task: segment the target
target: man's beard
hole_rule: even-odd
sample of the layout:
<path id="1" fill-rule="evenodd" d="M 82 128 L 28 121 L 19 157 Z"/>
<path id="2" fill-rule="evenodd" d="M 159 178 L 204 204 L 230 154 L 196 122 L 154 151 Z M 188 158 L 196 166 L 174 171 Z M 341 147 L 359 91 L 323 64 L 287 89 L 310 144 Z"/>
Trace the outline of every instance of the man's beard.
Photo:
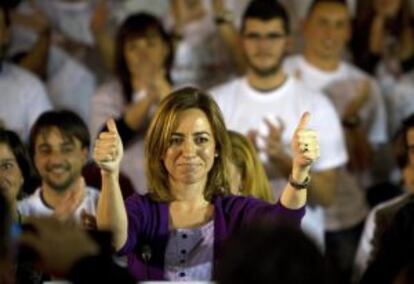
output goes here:
<path id="1" fill-rule="evenodd" d="M 64 167 L 65 171 L 70 174 L 62 181 L 56 181 L 52 178 L 47 175 L 43 176 L 43 181 L 53 190 L 57 192 L 63 192 L 67 190 L 76 180 L 78 176 L 76 173 L 71 171 L 71 167 L 68 165 L 62 165 L 58 167 Z M 50 173 L 52 171 L 52 167 L 46 170 Z"/>
<path id="2" fill-rule="evenodd" d="M 282 66 L 282 63 L 285 56 L 283 54 L 275 64 L 266 68 L 258 67 L 250 60 L 246 57 L 247 62 L 250 69 L 251 68 L 254 72 L 254 73 L 260 77 L 268 77 L 278 73 Z"/>
<path id="3" fill-rule="evenodd" d="M 53 190 L 56 192 L 65 192 L 74 182 L 76 178 L 73 176 L 71 176 L 62 182 L 58 183 L 48 178 L 44 178 L 44 182 Z"/>

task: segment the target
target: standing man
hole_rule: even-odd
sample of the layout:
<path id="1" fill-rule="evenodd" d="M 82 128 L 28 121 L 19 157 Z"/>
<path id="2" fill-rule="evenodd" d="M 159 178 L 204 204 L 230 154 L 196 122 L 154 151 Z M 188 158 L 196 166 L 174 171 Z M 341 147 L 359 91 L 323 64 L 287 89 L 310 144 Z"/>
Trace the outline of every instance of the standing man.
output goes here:
<path id="1" fill-rule="evenodd" d="M 295 78 L 286 74 L 282 69 L 282 61 L 289 44 L 289 25 L 288 16 L 284 8 L 276 1 L 265 1 L 253 0 L 247 8 L 242 19 L 241 38 L 242 47 L 248 64 L 247 75 L 229 82 L 210 91 L 221 108 L 228 128 L 250 136 L 259 148 L 261 156 L 267 168 L 280 172 L 278 176 L 270 176 L 277 196 L 280 191 L 280 184 L 289 179 L 288 173 L 291 163 L 289 141 L 301 114 L 305 111 L 310 111 L 312 115 L 311 127 L 320 133 L 321 156 L 319 160 L 314 164 L 309 194 L 310 205 L 303 222 L 305 230 L 318 241 L 319 245 L 323 246 L 323 216 L 322 207 L 331 205 L 335 198 L 337 169 L 347 163 L 347 156 L 343 135 L 337 114 L 330 102 L 320 93 L 307 89 Z"/>
<path id="2" fill-rule="evenodd" d="M 387 140 L 386 118 L 384 104 L 379 87 L 375 80 L 356 67 L 342 60 L 346 47 L 351 35 L 349 10 L 344 0 L 315 0 L 310 7 L 303 26 L 304 45 L 303 54 L 290 57 L 285 60 L 284 69 L 289 73 L 297 77 L 309 88 L 315 91 L 322 91 L 333 103 L 341 118 L 343 127 L 346 137 L 349 159 L 348 170 L 341 171 L 339 178 L 340 184 L 334 204 L 326 210 L 326 228 L 327 254 L 330 260 L 335 263 L 342 275 L 341 279 L 348 279 L 356 248 L 367 212 L 367 206 L 365 202 L 365 193 L 361 188 L 371 186 L 373 181 L 371 173 L 375 163 L 386 164 L 383 153 L 383 146 Z M 387 175 L 375 174 L 381 178 Z"/>
<path id="3" fill-rule="evenodd" d="M 18 203 L 18 211 L 24 216 L 33 215 L 53 215 L 63 219 L 73 217 L 87 226 L 94 226 L 94 219 L 99 193 L 96 189 L 86 186 L 82 174 L 82 169 L 88 158 L 90 139 L 87 127 L 80 117 L 69 111 L 50 111 L 41 115 L 32 128 L 30 135 L 30 153 L 34 161 L 35 167 L 41 179 L 41 186 L 30 196 Z"/>

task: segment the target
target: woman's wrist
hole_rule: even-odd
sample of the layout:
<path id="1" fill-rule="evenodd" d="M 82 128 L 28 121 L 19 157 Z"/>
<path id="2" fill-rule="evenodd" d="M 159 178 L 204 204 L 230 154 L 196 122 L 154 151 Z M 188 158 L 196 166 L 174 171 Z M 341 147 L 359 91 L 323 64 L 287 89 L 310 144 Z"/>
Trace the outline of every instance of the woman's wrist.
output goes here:
<path id="1" fill-rule="evenodd" d="M 301 184 L 310 178 L 310 166 L 303 167 L 297 166 L 293 166 L 293 168 L 289 178 L 295 181 L 296 182 Z"/>

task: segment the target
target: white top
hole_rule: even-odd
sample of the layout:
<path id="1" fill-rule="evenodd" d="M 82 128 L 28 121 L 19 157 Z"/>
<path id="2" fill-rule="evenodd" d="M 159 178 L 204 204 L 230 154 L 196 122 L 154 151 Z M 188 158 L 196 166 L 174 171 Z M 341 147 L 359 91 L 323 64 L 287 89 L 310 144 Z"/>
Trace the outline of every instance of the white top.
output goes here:
<path id="1" fill-rule="evenodd" d="M 41 195 L 41 188 L 38 188 L 33 194 L 26 198 L 18 202 L 18 210 L 21 215 L 26 216 L 49 216 L 53 214 L 53 209 L 49 207 L 44 201 Z M 86 186 L 85 188 L 86 192 L 83 200 L 76 210 L 74 215 L 76 220 L 79 221 L 81 220 L 81 214 L 84 209 L 87 213 L 91 215 L 96 215 L 98 199 L 99 197 L 99 191 L 94 188 Z"/>
<path id="2" fill-rule="evenodd" d="M 32 126 L 40 114 L 51 109 L 52 107 L 43 85 L 36 77 L 27 71 L 15 65 L 4 63 L 0 72 L 0 125 L 2 125 L 6 128 L 17 132 L 24 141 L 28 140 L 29 133 Z"/>
<path id="3" fill-rule="evenodd" d="M 285 126 L 285 130 L 282 135 L 282 141 L 286 151 L 290 153 L 290 142 L 297 125 L 302 114 L 308 110 L 311 114 L 309 128 L 315 129 L 319 134 L 319 138 L 321 153 L 320 157 L 311 168 L 315 171 L 323 171 L 339 167 L 347 163 L 347 156 L 342 129 L 337 115 L 333 106 L 323 95 L 305 88 L 295 77 L 288 77 L 286 81 L 282 86 L 275 90 L 263 93 L 251 88 L 246 78 L 238 78 L 210 91 L 221 108 L 227 127 L 246 135 L 249 130 L 256 130 L 265 135 L 267 128 L 263 119 L 267 118 L 273 121 L 282 120 Z M 323 243 L 323 216 L 320 207 L 316 206 L 311 214 L 306 214 L 302 223 L 306 231 L 317 238 L 319 244 Z M 280 194 L 287 180 L 278 179 L 271 181 L 277 198 Z M 264 152 L 259 151 L 261 158 L 266 159 Z"/>
<path id="4" fill-rule="evenodd" d="M 127 104 L 122 94 L 121 85 L 116 81 L 111 81 L 98 88 L 91 101 L 90 127 L 91 137 L 95 138 L 106 123 L 107 119 L 111 117 L 115 119 L 120 118 L 127 106 Z M 124 148 L 125 153 L 121 165 L 121 170 L 131 181 L 135 190 L 141 194 L 147 193 L 147 185 L 144 167 L 144 138 L 141 134 L 136 140 L 130 142 Z M 142 93 L 135 96 L 135 100 L 141 99 L 146 94 Z"/>
<path id="5" fill-rule="evenodd" d="M 400 202 L 409 196 L 407 192 L 406 194 L 401 195 L 394 198 L 385 202 L 380 203 L 371 210 L 365 222 L 364 228 L 359 242 L 358 248 L 356 252 L 354 265 L 353 276 L 356 284 L 360 279 L 363 274 L 368 266 L 373 248 L 372 243 L 374 237 L 374 233 L 376 228 L 376 216 L 377 212 L 383 209 L 394 205 Z"/>
<path id="6" fill-rule="evenodd" d="M 366 80 L 370 80 L 371 94 L 370 100 L 360 112 L 361 119 L 367 126 L 369 130 L 368 139 L 372 144 L 387 143 L 387 123 L 384 103 L 378 83 L 366 73 L 354 66 L 346 62 L 342 61 L 336 71 L 328 72 L 324 71 L 308 63 L 302 55 L 296 55 L 288 58 L 284 61 L 284 70 L 290 74 L 295 74 L 309 88 L 316 91 L 323 91 L 331 100 L 339 114 L 342 114 L 346 105 L 357 95 L 356 88 L 359 81 Z"/>

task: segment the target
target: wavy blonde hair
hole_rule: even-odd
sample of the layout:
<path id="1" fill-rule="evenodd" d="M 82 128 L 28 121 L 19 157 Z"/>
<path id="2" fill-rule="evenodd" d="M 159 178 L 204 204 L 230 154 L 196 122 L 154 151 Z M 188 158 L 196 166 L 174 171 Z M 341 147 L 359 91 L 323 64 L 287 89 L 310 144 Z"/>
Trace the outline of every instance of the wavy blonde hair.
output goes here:
<path id="1" fill-rule="evenodd" d="M 269 202 L 273 202 L 274 200 L 271 190 L 270 184 L 261 161 L 259 159 L 255 149 L 248 139 L 239 133 L 234 131 L 228 131 L 232 148 L 232 162 L 240 172 L 242 186 L 241 191 L 242 195 L 250 196 Z"/>
<path id="2" fill-rule="evenodd" d="M 169 202 L 173 200 L 169 187 L 169 175 L 164 165 L 163 158 L 170 144 L 171 135 L 178 126 L 178 115 L 183 111 L 194 108 L 199 109 L 204 112 L 210 124 L 216 144 L 215 152 L 219 155 L 214 160 L 213 166 L 208 174 L 208 178 L 204 194 L 206 200 L 210 200 L 214 194 L 222 193 L 229 194 L 228 172 L 231 150 L 230 142 L 223 118 L 218 106 L 212 98 L 207 94 L 195 88 L 191 88 L 187 87 L 176 91 L 167 96 L 161 103 L 156 112 L 150 124 L 145 140 L 145 167 L 149 191 L 152 199 L 161 202 Z"/>

